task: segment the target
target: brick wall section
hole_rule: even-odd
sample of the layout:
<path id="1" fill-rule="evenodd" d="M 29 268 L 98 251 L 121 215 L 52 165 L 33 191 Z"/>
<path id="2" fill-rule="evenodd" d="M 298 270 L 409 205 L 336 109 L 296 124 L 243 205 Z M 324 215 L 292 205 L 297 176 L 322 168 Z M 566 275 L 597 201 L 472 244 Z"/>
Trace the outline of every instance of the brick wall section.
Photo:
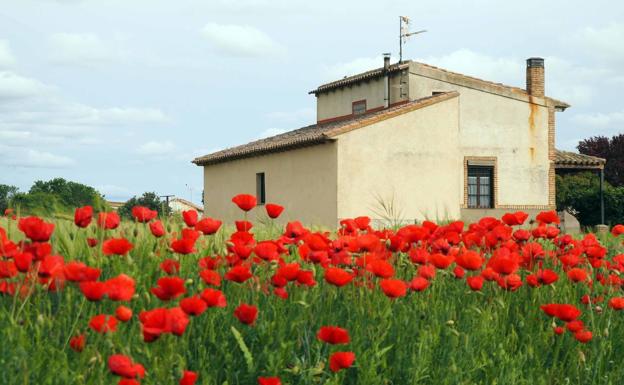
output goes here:
<path id="1" fill-rule="evenodd" d="M 549 196 L 548 197 L 548 204 L 550 209 L 555 209 L 556 205 L 556 187 L 555 158 L 556 154 L 555 145 L 555 130 L 556 126 L 555 121 L 555 108 L 551 105 L 548 110 L 548 153 L 549 161 L 548 184 L 549 188 L 548 189 Z"/>
<path id="2" fill-rule="evenodd" d="M 526 81 L 527 91 L 530 95 L 538 97 L 545 97 L 545 91 L 544 80 L 545 82 L 544 73 L 544 67 L 536 66 L 527 66 Z"/>

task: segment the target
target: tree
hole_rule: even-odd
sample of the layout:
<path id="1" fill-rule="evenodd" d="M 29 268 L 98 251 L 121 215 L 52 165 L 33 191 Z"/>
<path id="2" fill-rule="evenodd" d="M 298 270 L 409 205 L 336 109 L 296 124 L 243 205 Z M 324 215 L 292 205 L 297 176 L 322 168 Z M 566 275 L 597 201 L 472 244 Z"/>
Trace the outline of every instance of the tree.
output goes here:
<path id="1" fill-rule="evenodd" d="M 579 142 L 577 148 L 581 154 L 589 155 L 599 157 L 606 159 L 606 163 L 604 171 L 605 180 L 614 186 L 624 186 L 624 134 L 618 134 L 609 139 L 603 136 L 596 136 Z"/>
<path id="2" fill-rule="evenodd" d="M 48 181 L 35 181 L 29 190 L 29 194 L 51 194 L 57 196 L 61 204 L 67 208 L 71 209 L 87 205 L 93 206 L 96 210 L 100 210 L 104 208 L 105 203 L 103 196 L 96 190 L 93 187 L 59 178 L 56 178 Z"/>
<path id="3" fill-rule="evenodd" d="M 136 195 L 126 202 L 118 210 L 119 215 L 129 219 L 133 219 L 131 211 L 134 206 L 144 206 L 154 210 L 158 211 L 160 215 L 168 215 L 170 212 L 170 208 L 166 206 L 165 202 L 163 202 L 155 192 L 146 192 L 140 197 L 137 198 Z"/>
<path id="4" fill-rule="evenodd" d="M 18 192 L 18 188 L 15 186 L 0 184 L 0 215 L 2 215 L 7 208 L 10 207 L 13 198 Z"/>

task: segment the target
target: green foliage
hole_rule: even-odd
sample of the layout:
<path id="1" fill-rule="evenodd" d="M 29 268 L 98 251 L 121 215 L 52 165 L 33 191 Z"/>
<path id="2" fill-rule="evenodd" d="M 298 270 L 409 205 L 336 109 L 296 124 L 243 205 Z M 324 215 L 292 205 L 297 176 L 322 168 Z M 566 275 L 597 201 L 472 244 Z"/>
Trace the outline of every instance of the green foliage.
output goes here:
<path id="1" fill-rule="evenodd" d="M 118 211 L 119 215 L 125 218 L 129 219 L 133 219 L 131 211 L 134 206 L 144 206 L 157 211 L 162 216 L 170 214 L 170 208 L 166 206 L 165 202 L 160 199 L 158 195 L 154 192 L 145 192 L 142 196 L 138 197 L 135 196 L 126 202 L 120 207 Z"/>
<path id="2" fill-rule="evenodd" d="M 556 198 L 557 210 L 562 210 L 566 209 L 575 214 L 582 226 L 591 226 L 600 224 L 601 220 L 600 215 L 600 182 L 599 177 L 594 173 L 586 172 L 584 173 L 570 174 L 562 176 L 557 174 L 556 181 Z M 605 181 L 604 192 L 605 214 L 606 224 L 613 224 L 624 223 L 624 187 L 614 187 Z"/>
<path id="3" fill-rule="evenodd" d="M 0 184 L 0 215 L 2 215 L 6 209 L 10 206 L 12 199 L 18 192 L 18 188 L 10 185 Z"/>

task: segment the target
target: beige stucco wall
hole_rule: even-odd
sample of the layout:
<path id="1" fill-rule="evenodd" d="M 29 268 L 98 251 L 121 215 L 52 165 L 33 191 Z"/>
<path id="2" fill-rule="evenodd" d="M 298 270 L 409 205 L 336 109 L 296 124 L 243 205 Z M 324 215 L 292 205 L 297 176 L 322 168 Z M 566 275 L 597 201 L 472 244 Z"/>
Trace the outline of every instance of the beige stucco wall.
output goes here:
<path id="1" fill-rule="evenodd" d="M 548 172 L 549 168 L 548 147 L 548 110 L 543 99 L 535 99 L 536 104 L 529 103 L 526 96 L 511 94 L 507 97 L 471 88 L 470 84 L 460 85 L 434 79 L 414 73 L 414 69 L 410 68 L 410 100 L 432 95 L 433 91 L 449 91 L 454 90 L 460 92 L 459 103 L 460 129 L 459 134 L 459 149 L 462 157 L 497 157 L 497 207 L 520 208 L 524 206 L 548 206 Z M 464 203 L 464 174 L 458 176 L 462 184 L 460 202 Z"/>
<path id="2" fill-rule="evenodd" d="M 338 217 L 342 219 L 362 215 L 368 215 L 375 219 L 384 219 L 377 197 L 388 203 L 393 202 L 399 214 L 394 218 L 412 221 L 416 219 L 455 219 L 460 217 L 460 175 L 462 168 L 462 162 L 458 152 L 458 97 L 451 99 L 358 129 L 338 136 Z"/>
<path id="3" fill-rule="evenodd" d="M 317 96 L 317 121 L 320 121 L 332 118 L 343 117 L 352 113 L 352 103 L 361 100 L 367 100 L 367 110 L 384 107 L 384 81 L 383 77 L 374 79 L 338 89 L 322 93 Z M 402 100 L 406 100 L 408 95 L 408 73 L 406 69 L 401 76 L 398 72 L 389 77 L 390 87 L 390 104 L 398 102 Z M 402 76 L 405 84 L 401 84 L 401 80 Z"/>
<path id="4" fill-rule="evenodd" d="M 204 195 L 205 215 L 217 218 L 231 224 L 234 220 L 242 218 L 242 213 L 231 201 L 232 197 L 240 193 L 256 194 L 256 173 L 265 172 L 265 187 L 267 203 L 278 203 L 286 208 L 280 220 L 299 220 L 308 225 L 336 226 L 337 210 L 336 198 L 337 152 L 336 143 L 329 143 L 294 150 L 227 162 L 204 167 Z M 256 207 L 250 214 L 250 218 L 266 217 L 264 207 Z"/>

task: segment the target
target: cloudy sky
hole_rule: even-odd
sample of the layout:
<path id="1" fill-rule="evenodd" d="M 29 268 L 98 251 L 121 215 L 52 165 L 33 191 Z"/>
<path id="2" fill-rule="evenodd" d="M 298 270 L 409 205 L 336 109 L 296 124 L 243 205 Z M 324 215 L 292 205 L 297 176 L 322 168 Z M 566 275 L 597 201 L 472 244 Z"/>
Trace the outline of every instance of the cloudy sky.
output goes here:
<path id="1" fill-rule="evenodd" d="M 382 52 L 398 53 L 398 15 L 411 16 L 415 28 L 429 30 L 406 45 L 403 56 L 459 72 L 524 88 L 524 60 L 532 55 L 546 58 L 547 95 L 572 103 L 571 109 L 557 116 L 557 147 L 572 150 L 580 139 L 596 135 L 613 135 L 624 130 L 624 44 L 624 3 L 612 1 L 538 0 L 509 1 L 411 0 L 378 1 L 342 0 L 0 0 L 0 183 L 13 184 L 26 191 L 33 181 L 58 176 L 95 186 L 111 200 L 122 200 L 145 191 L 176 195 L 199 202 L 202 188 L 202 170 L 189 162 L 196 156 L 314 122 L 315 98 L 306 93 L 323 82 L 380 66 Z"/>

